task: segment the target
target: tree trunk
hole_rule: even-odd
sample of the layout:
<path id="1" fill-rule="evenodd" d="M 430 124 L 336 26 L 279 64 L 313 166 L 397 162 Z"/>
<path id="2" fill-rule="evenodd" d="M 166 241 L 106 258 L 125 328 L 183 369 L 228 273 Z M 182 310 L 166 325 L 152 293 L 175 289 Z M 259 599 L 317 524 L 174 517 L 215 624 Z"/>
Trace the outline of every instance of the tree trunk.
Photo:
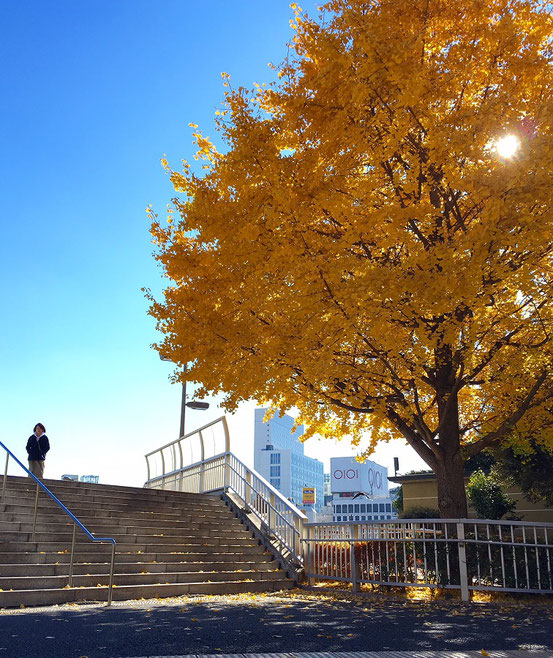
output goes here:
<path id="1" fill-rule="evenodd" d="M 459 417 L 458 398 L 455 383 L 456 374 L 452 362 L 450 346 L 445 345 L 436 352 L 436 390 L 439 424 L 438 447 L 435 470 L 438 492 L 438 505 L 441 518 L 467 518 L 468 514 L 464 480 L 464 463 L 460 449 Z"/>
<path id="2" fill-rule="evenodd" d="M 436 468 L 436 474 L 438 493 L 438 505 L 441 518 L 467 518 L 468 514 L 464 478 L 463 461 L 458 450 L 456 456 L 451 456 L 439 461 Z"/>

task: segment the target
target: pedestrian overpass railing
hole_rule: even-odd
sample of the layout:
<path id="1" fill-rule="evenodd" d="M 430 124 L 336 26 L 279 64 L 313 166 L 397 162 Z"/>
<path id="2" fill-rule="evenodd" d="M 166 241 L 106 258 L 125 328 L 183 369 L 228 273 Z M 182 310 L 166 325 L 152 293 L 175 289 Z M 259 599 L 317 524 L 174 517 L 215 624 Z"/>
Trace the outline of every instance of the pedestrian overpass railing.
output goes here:
<path id="1" fill-rule="evenodd" d="M 227 423 L 224 417 L 146 454 L 148 477 L 144 487 L 195 493 L 221 493 L 228 496 L 256 527 L 264 538 L 268 540 L 284 561 L 296 570 L 303 566 L 303 547 L 301 541 L 304 524 L 307 520 L 306 515 L 254 470 L 248 467 L 230 452 L 230 443 Z"/>

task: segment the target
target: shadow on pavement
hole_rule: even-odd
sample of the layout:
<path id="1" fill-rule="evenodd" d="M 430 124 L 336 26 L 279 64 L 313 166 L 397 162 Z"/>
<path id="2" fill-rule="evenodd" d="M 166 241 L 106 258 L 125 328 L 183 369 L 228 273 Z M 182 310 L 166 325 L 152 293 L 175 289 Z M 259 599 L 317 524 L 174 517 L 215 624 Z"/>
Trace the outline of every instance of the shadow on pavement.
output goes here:
<path id="1" fill-rule="evenodd" d="M 302 597 L 215 597 L 208 599 L 188 599 L 180 603 L 142 602 L 111 607 L 91 606 L 1 612 L 0 656 L 32 658 L 50 657 L 127 658 L 133 656 L 169 656 L 187 654 L 405 650 L 513 650 L 531 648 L 553 650 L 553 620 L 548 608 L 501 605 L 478 606 L 444 602 L 422 603 L 383 601 L 358 597 L 320 598 L 313 595 Z"/>

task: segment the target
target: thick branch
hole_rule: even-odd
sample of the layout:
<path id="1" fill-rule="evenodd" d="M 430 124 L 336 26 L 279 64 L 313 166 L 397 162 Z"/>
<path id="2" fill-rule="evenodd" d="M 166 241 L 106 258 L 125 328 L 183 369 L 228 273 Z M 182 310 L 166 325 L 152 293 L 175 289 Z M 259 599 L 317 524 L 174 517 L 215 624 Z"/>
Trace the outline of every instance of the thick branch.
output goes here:
<path id="1" fill-rule="evenodd" d="M 463 380 L 463 384 L 465 385 L 471 382 L 493 359 L 498 352 L 504 347 L 510 345 L 510 339 L 523 329 L 523 325 L 519 325 L 519 327 L 515 328 L 501 339 L 495 342 L 494 344 L 480 362 Z"/>
<path id="2" fill-rule="evenodd" d="M 406 422 L 396 411 L 391 408 L 388 408 L 387 413 L 388 418 L 403 435 L 408 442 L 422 459 L 434 470 L 437 468 L 437 461 L 433 452 L 428 446 L 420 435 L 412 428 Z"/>
<path id="3" fill-rule="evenodd" d="M 471 444 L 464 449 L 465 456 L 468 458 L 476 454 L 485 448 L 496 443 L 510 432 L 531 406 L 538 392 L 548 375 L 548 371 L 544 370 L 538 378 L 534 385 L 517 409 L 504 421 L 498 429 L 491 432 L 486 435 L 479 440 Z"/>

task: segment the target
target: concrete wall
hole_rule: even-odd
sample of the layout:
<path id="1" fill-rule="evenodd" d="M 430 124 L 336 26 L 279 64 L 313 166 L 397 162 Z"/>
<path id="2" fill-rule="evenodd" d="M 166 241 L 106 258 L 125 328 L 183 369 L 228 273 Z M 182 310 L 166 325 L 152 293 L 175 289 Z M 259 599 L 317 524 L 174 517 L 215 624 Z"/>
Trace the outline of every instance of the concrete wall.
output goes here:
<path id="1" fill-rule="evenodd" d="M 425 507 L 438 509 L 437 484 L 435 480 L 429 479 L 420 479 L 402 483 L 403 491 L 404 510 L 407 511 L 414 507 Z M 515 488 L 509 488 L 504 491 L 517 503 L 515 513 L 520 516 L 526 521 L 539 522 L 553 522 L 553 508 L 548 507 L 542 502 L 534 503 L 525 498 L 521 491 Z M 476 514 L 469 504 L 469 518 L 476 518 Z"/>

